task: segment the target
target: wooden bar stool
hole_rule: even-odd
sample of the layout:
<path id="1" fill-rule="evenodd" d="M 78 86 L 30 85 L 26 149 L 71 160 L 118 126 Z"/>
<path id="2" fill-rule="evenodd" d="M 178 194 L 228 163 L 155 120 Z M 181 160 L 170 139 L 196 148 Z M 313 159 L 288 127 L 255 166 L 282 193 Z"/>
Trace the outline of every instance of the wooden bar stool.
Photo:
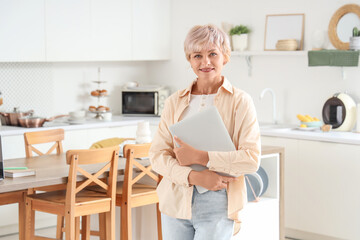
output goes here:
<path id="1" fill-rule="evenodd" d="M 156 186 L 141 184 L 137 182 L 146 175 L 153 179 L 157 184 L 162 179 L 151 171 L 151 165 L 146 167 L 139 163 L 137 158 L 144 158 L 148 157 L 149 151 L 151 144 L 148 144 L 130 144 L 124 146 L 124 156 L 126 159 L 125 173 L 123 182 L 118 182 L 116 190 L 116 206 L 121 206 L 121 240 L 132 240 L 132 220 L 131 209 L 137 207 L 153 204 L 157 204 L 157 220 L 158 240 L 162 240 L 161 225 L 161 216 L 158 203 L 159 201 L 156 191 Z M 101 232 L 104 228 L 103 217 L 99 215 L 99 226 L 100 232 L 98 235 L 95 230 L 91 232 L 97 235 L 103 236 Z M 140 170 L 140 174 L 133 178 L 133 168 L 135 167 Z M 104 192 L 98 187 L 91 187 L 90 189 L 101 192 Z"/>
<path id="2" fill-rule="evenodd" d="M 29 158 L 33 157 L 33 152 L 40 156 L 43 155 L 47 155 L 51 154 L 55 149 L 57 154 L 63 153 L 62 141 L 64 140 L 64 129 L 54 129 L 52 130 L 40 131 L 32 132 L 28 132 L 24 133 L 25 149 L 26 157 Z M 33 189 L 29 189 L 28 194 L 32 194 L 36 191 L 46 191 L 46 192 L 59 190 L 66 189 L 66 185 L 61 184 L 57 185 L 42 187 Z M 61 240 L 63 236 L 64 218 L 58 215 L 57 222 L 57 226 L 56 237 Z M 42 144 L 47 143 L 53 143 L 54 143 L 46 153 L 41 152 L 41 151 L 34 147 L 34 145 Z"/>
<path id="3" fill-rule="evenodd" d="M 65 217 L 65 235 L 67 240 L 75 240 L 79 239 L 80 229 L 80 217 L 83 217 L 82 239 L 89 239 L 90 235 L 90 214 L 105 213 L 106 231 L 105 235 L 108 240 L 115 240 L 115 214 L 116 186 L 119 146 L 101 149 L 81 150 L 71 150 L 67 151 L 66 156 L 67 162 L 70 166 L 66 190 L 61 190 L 49 192 L 32 194 L 26 197 L 26 220 L 25 235 L 27 240 L 34 239 L 34 224 L 33 217 L 34 211 L 40 211 L 59 215 Z M 80 165 L 98 164 L 100 170 L 94 174 L 87 173 Z M 95 192 L 84 189 L 91 184 L 95 184 L 104 189 L 104 192 Z M 98 178 L 109 169 L 109 176 L 106 181 L 102 181 Z M 77 182 L 78 173 L 88 179 L 78 184 Z M 41 237 L 40 239 L 50 239 Z"/>

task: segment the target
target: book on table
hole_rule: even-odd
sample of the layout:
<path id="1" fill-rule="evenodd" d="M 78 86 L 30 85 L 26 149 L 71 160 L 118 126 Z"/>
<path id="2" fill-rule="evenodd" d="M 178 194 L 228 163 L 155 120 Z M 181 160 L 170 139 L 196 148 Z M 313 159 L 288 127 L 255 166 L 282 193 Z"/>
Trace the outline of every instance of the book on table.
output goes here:
<path id="1" fill-rule="evenodd" d="M 31 176 L 36 174 L 36 171 L 33 169 L 15 169 L 13 170 L 5 170 L 5 177 L 13 178 L 18 177 Z"/>

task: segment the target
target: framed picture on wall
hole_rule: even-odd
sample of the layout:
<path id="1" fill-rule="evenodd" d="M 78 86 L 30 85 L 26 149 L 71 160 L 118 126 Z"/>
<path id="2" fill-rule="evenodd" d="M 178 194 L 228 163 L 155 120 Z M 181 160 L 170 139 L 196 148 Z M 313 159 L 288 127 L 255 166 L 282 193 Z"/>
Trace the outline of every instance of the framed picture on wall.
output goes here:
<path id="1" fill-rule="evenodd" d="M 303 50 L 304 26 L 305 14 L 279 14 L 277 15 L 267 15 L 266 18 L 264 48 L 265 51 L 274 51 L 279 50 L 275 47 L 279 40 L 282 41 L 295 41 L 296 39 L 297 45 L 297 50 Z"/>

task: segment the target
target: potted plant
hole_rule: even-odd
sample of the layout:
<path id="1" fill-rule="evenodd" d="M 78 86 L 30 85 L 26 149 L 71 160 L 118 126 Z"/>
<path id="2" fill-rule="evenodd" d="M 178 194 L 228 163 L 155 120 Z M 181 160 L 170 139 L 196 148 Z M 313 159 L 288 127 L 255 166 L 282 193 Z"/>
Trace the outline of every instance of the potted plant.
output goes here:
<path id="1" fill-rule="evenodd" d="M 230 34 L 232 38 L 233 48 L 234 51 L 243 51 L 247 48 L 248 44 L 248 33 L 250 33 L 250 29 L 246 26 L 242 25 L 237 25 L 230 30 Z"/>
<path id="2" fill-rule="evenodd" d="M 360 50 L 360 30 L 356 27 L 354 27 L 352 33 L 353 33 L 351 38 L 350 36 L 350 38 L 349 49 L 352 50 Z"/>

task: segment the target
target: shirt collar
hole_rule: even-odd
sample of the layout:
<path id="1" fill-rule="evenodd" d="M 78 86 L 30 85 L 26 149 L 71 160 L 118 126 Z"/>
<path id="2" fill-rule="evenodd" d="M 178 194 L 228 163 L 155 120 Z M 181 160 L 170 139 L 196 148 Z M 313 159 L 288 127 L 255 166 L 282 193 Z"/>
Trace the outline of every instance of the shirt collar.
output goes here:
<path id="1" fill-rule="evenodd" d="M 224 78 L 223 84 L 219 87 L 225 89 L 227 91 L 232 94 L 233 94 L 233 89 L 232 85 L 229 80 L 225 77 Z M 188 94 L 191 93 L 192 86 L 196 83 L 197 79 L 195 79 L 187 88 L 181 91 L 179 96 L 182 97 L 183 97 Z"/>

